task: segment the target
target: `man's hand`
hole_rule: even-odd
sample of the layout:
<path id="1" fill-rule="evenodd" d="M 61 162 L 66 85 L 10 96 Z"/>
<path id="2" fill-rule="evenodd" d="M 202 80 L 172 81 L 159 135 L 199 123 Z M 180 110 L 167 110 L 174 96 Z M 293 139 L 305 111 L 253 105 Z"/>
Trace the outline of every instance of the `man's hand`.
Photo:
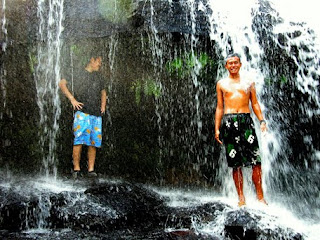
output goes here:
<path id="1" fill-rule="evenodd" d="M 267 127 L 265 122 L 262 122 L 260 125 L 261 132 L 266 133 L 267 131 Z"/>
<path id="2" fill-rule="evenodd" d="M 220 131 L 219 130 L 215 132 L 215 138 L 218 143 L 222 145 L 223 144 L 221 140 L 219 139 Z"/>
<path id="3" fill-rule="evenodd" d="M 70 100 L 74 110 L 81 110 L 82 109 L 84 104 L 80 102 L 79 102 L 74 98 L 73 98 Z"/>
<path id="4" fill-rule="evenodd" d="M 101 106 L 101 114 L 104 114 L 106 110 L 106 106 Z"/>

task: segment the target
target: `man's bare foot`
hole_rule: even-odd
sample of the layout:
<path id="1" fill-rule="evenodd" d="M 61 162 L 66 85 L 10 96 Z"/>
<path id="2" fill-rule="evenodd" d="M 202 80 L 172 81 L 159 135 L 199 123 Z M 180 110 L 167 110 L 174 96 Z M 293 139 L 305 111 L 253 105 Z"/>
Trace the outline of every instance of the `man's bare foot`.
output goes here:
<path id="1" fill-rule="evenodd" d="M 239 199 L 238 206 L 241 207 L 246 205 L 246 203 L 244 199 L 241 199 L 240 201 Z"/>

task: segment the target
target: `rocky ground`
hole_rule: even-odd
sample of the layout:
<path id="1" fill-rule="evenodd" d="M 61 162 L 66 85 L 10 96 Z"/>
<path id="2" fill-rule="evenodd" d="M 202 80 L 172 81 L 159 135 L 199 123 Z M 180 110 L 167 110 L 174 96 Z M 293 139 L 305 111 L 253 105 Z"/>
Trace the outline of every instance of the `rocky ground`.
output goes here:
<path id="1" fill-rule="evenodd" d="M 143 185 L 124 182 L 89 180 L 88 179 L 71 183 L 75 191 L 53 191 L 49 189 L 40 189 L 28 182 L 23 181 L 0 186 L 0 236 L 4 239 L 116 239 L 262 239 L 275 239 L 279 236 L 284 236 L 284 239 L 304 239 L 301 235 L 290 229 L 261 229 L 259 225 L 262 215 L 250 212 L 245 209 L 233 209 L 226 204 L 219 202 L 213 202 L 192 207 L 171 207 L 166 204 L 167 199 Z M 224 215 L 223 231 L 213 235 L 200 234 L 194 226 L 195 221 L 204 224 L 217 222 Z"/>

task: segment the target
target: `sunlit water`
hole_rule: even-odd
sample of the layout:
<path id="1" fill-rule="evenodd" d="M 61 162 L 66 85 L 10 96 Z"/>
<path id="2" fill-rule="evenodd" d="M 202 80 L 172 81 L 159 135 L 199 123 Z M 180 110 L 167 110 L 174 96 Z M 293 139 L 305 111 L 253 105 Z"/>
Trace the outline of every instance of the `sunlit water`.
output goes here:
<path id="1" fill-rule="evenodd" d="M 79 215 L 84 214 L 88 211 L 88 207 L 96 210 L 96 214 L 107 212 L 116 217 L 116 213 L 112 208 L 89 202 L 84 192 L 87 188 L 79 184 L 74 184 L 74 181 L 59 180 L 51 178 L 45 178 L 41 177 L 33 180 L 26 179 L 25 184 L 17 184 L 17 180 L 1 183 L 0 187 L 10 189 L 15 192 L 22 194 L 26 197 L 33 196 L 38 196 L 39 206 L 40 210 L 38 218 L 38 227 L 26 229 L 23 233 L 30 236 L 44 237 L 49 234 L 52 236 L 53 232 L 57 237 L 66 232 L 73 231 L 69 229 L 54 230 L 47 228 L 46 219 L 50 214 L 50 202 L 49 198 L 50 194 L 57 194 L 62 193 L 69 200 L 68 207 L 74 206 L 78 211 Z M 164 230 L 170 232 L 179 230 L 186 231 L 192 229 L 197 234 L 209 236 L 219 236 L 224 240 L 224 229 L 228 213 L 235 211 L 241 211 L 237 205 L 237 201 L 233 198 L 229 198 L 207 189 L 202 189 L 194 190 L 161 188 L 150 186 L 146 186 L 146 188 L 157 193 L 161 196 L 167 198 L 166 203 L 169 207 L 178 208 L 190 208 L 207 204 L 221 202 L 228 206 L 212 221 L 206 219 L 202 219 L 201 215 L 194 214 L 191 218 L 193 224 L 188 228 L 182 229 L 176 226 L 168 224 Z M 257 229 L 258 227 L 263 232 L 269 229 L 275 232 L 279 232 L 279 238 L 289 239 L 286 237 L 290 232 L 299 233 L 306 239 L 311 240 L 317 240 L 320 233 L 320 223 L 309 222 L 303 219 L 298 218 L 295 214 L 288 210 L 282 205 L 275 203 L 271 203 L 267 206 L 263 205 L 253 198 L 248 198 L 246 207 L 242 209 L 259 218 Z M 99 179 L 100 183 L 110 183 L 117 184 L 122 182 L 118 180 Z M 284 230 L 280 233 L 279 228 Z"/>
<path id="2" fill-rule="evenodd" d="M 46 176 L 50 173 L 56 174 L 55 141 L 58 127 L 57 122 L 60 113 L 57 84 L 60 79 L 60 35 L 62 31 L 62 11 L 63 1 L 50 1 L 55 7 L 49 9 L 48 20 L 45 11 L 44 1 L 39 0 L 38 13 L 41 20 L 39 31 L 40 42 L 38 46 L 38 59 L 40 63 L 35 72 L 39 107 L 44 128 L 41 133 L 43 138 L 49 135 L 50 142 L 41 138 L 43 148 L 47 149 L 44 153 L 44 163 Z M 298 233 L 303 233 L 309 239 L 318 239 L 320 226 L 317 221 L 320 217 L 319 209 L 305 209 L 306 212 L 315 212 L 316 219 L 301 218 L 292 205 L 296 197 L 303 200 L 302 196 L 278 196 L 269 178 L 278 175 L 274 172 L 295 172 L 288 163 L 285 167 L 277 168 L 275 164 L 275 156 L 282 151 L 285 146 L 277 129 L 271 115 L 268 121 L 269 126 L 274 126 L 266 136 L 260 136 L 264 171 L 263 179 L 268 207 L 262 206 L 255 200 L 255 193 L 251 181 L 251 172 L 249 168 L 244 171 L 246 197 L 249 211 L 258 212 L 262 216 L 261 227 L 275 228 L 281 226 L 295 229 Z M 199 4 L 197 9 L 209 14 L 211 30 L 210 38 L 218 42 L 221 53 L 224 58 L 231 49 L 245 56 L 244 47 L 249 47 L 252 58 L 249 62 L 246 58 L 242 58 L 243 66 L 241 74 L 253 77 L 256 81 L 258 93 L 263 89 L 264 72 L 257 70 L 262 52 L 251 27 L 252 21 L 252 15 L 258 11 L 259 2 L 254 0 L 226 2 L 222 1 L 210 0 Z M 280 32 L 299 30 L 303 33 L 299 38 L 292 40 L 292 44 L 311 44 L 314 50 L 310 53 L 300 52 L 300 59 L 295 59 L 297 64 L 306 62 L 306 58 L 313 58 L 307 67 L 319 76 L 319 38 L 311 39 L 307 33 L 309 25 L 319 37 L 319 25 L 316 18 L 316 1 L 295 2 L 283 0 L 273 2 L 272 6 L 276 9 L 272 14 L 278 15 L 286 21 L 274 28 L 275 33 Z M 220 179 L 224 187 L 221 193 L 217 193 L 212 190 L 200 191 L 195 191 L 156 189 L 155 191 L 164 196 L 169 197 L 168 205 L 175 207 L 185 207 L 219 201 L 226 203 L 233 209 L 237 208 L 237 197 L 231 176 L 231 171 L 222 157 L 219 163 Z M 56 192 L 84 192 L 84 188 L 74 189 L 73 185 L 48 178 L 28 183 L 29 190 Z M 319 105 L 319 92 L 313 90 L 318 88 L 317 82 L 313 79 L 311 74 L 305 75 L 302 69 L 296 77 L 300 91 L 309 94 L 312 100 Z M 166 49 L 151 18 L 152 31 L 149 36 L 153 55 L 155 66 L 163 65 L 163 51 Z M 197 90 L 193 99 L 195 113 L 192 124 L 196 124 L 198 130 L 201 130 L 201 113 L 198 95 L 204 90 L 197 78 L 197 64 L 189 84 Z M 199 233 L 214 234 L 222 234 L 224 215 L 219 223 L 195 221 L 193 226 Z M 170 99 L 160 99 L 157 105 L 157 114 L 160 132 L 159 145 L 163 144 L 161 134 L 161 126 L 171 115 L 165 115 L 161 108 L 165 101 L 170 101 Z M 297 188 L 296 193 L 302 192 L 305 198 L 310 198 L 309 191 L 314 187 L 305 182 L 297 181 L 295 186 L 287 186 Z M 40 199 L 43 204 L 42 211 L 43 215 L 39 216 L 39 229 L 29 231 L 41 231 L 45 226 L 45 219 L 48 213 L 48 199 Z M 316 163 L 310 171 L 319 171 L 319 149 L 313 149 Z M 190 24 L 194 27 L 195 1 L 188 0 L 192 15 Z M 197 38 L 194 33 L 189 40 L 191 44 L 191 52 L 197 48 Z M 308 117 L 319 113 L 318 109 L 304 109 Z M 45 110 L 48 98 L 54 109 L 49 114 Z M 298 22 L 305 21 L 307 25 L 299 26 L 291 26 L 290 21 Z M 5 15 L 3 13 L 2 26 L 2 33 L 6 33 Z M 223 77 L 226 73 L 222 65 L 217 77 Z M 298 208 L 302 210 L 311 206 L 300 203 Z M 263 111 L 265 109 L 264 100 L 260 98 Z M 273 147 L 273 152 L 268 151 L 270 143 Z M 0 183 L 4 186 L 10 187 L 10 183 Z M 51 29 L 47 33 L 47 25 L 52 25 Z M 150 1 L 153 15 L 153 1 Z M 111 45 L 116 48 L 116 40 Z M 110 60 L 114 55 L 110 50 Z M 5 6 L 5 0 L 2 0 L 2 6 Z M 21 189 L 17 186 L 17 192 L 25 189 Z M 232 44 L 228 43 L 229 39 L 233 40 Z M 286 176 L 295 180 L 294 176 Z M 161 80 L 157 79 L 161 87 Z M 5 76 L 2 72 L 1 79 Z M 308 108 L 308 104 L 302 107 Z M 188 142 L 191 139 L 183 139 Z M 51 69 L 46 66 L 53 66 Z"/>
<path id="3" fill-rule="evenodd" d="M 293 22 L 302 22 L 306 23 L 306 25 L 315 31 L 318 37 L 317 40 L 318 45 L 320 42 L 319 37 L 320 32 L 318 12 L 318 1 L 314 0 L 296 1 L 295 2 L 288 0 L 283 0 L 279 1 L 273 0 L 274 1 L 270 1 L 274 7 L 279 13 L 281 17 L 283 17 L 286 23 Z"/>
<path id="4" fill-rule="evenodd" d="M 153 190 L 169 199 L 168 205 L 172 207 L 190 207 L 199 206 L 210 203 L 218 202 L 222 202 L 230 206 L 230 208 L 225 210 L 214 222 L 206 221 L 199 216 L 192 216 L 197 221 L 193 221 L 193 227 L 198 234 L 204 234 L 216 236 L 224 236 L 224 229 L 225 219 L 229 211 L 233 211 L 238 208 L 235 199 L 222 196 L 216 193 L 207 191 L 195 190 L 186 191 L 186 190 L 159 189 L 157 188 Z M 258 224 L 260 229 L 270 229 L 277 232 L 278 227 L 285 229 L 292 229 L 297 233 L 302 234 L 305 239 L 317 240 L 320 233 L 320 223 L 309 222 L 301 219 L 283 206 L 276 203 L 271 203 L 267 206 L 260 203 L 254 198 L 251 197 L 247 199 L 247 205 L 244 209 L 250 213 L 258 215 L 261 219 Z M 167 226 L 169 231 L 178 230 L 171 226 Z M 282 236 L 286 240 L 285 232 L 283 236 L 279 232 L 279 240 Z"/>
<path id="5" fill-rule="evenodd" d="M 317 223 L 320 218 L 320 213 L 318 209 L 319 199 L 318 188 L 299 175 L 299 171 L 293 168 L 289 160 L 285 157 L 278 164 L 277 155 L 284 155 L 288 147 L 285 140 L 285 133 L 279 131 L 281 123 L 276 120 L 278 115 L 284 115 L 286 109 L 277 109 L 277 111 L 268 115 L 268 134 L 259 135 L 263 160 L 263 182 L 266 198 L 270 205 L 266 211 L 279 217 L 279 224 L 291 225 L 304 232 L 308 232 L 309 239 L 315 239 L 319 231 L 315 231 L 319 225 Z M 210 38 L 218 43 L 218 53 L 225 57 L 231 52 L 239 52 L 242 56 L 243 67 L 240 76 L 255 79 L 259 99 L 263 111 L 267 111 L 264 100 L 260 96 L 264 87 L 264 80 L 268 73 L 267 66 L 263 65 L 262 59 L 263 51 L 257 40 L 257 35 L 252 28 L 254 15 L 259 14 L 260 1 L 253 0 L 228 2 L 212 0 L 206 1 L 200 1 L 188 0 L 191 15 L 189 25 L 194 26 L 196 8 L 209 16 L 211 29 Z M 318 116 L 320 112 L 319 89 L 319 81 L 313 77 L 319 75 L 319 39 L 317 35 L 319 31 L 315 10 L 309 11 L 316 3 L 305 4 L 286 1 L 278 1 L 270 4 L 274 9 L 267 13 L 281 22 L 274 27 L 272 37 L 277 46 L 285 50 L 289 56 L 293 58 L 298 68 L 297 74 L 294 78 L 301 93 L 308 94 L 309 98 L 318 107 L 312 107 L 309 102 L 301 103 L 300 108 L 302 108 L 306 119 L 314 115 Z M 223 186 L 222 193 L 218 193 L 225 202 L 234 199 L 233 206 L 236 202 L 237 196 L 231 176 L 231 171 L 227 166 L 222 153 L 219 164 L 219 178 Z M 201 112 L 198 108 L 198 94 L 204 88 L 197 80 L 197 69 L 195 68 L 190 81 L 185 83 L 191 89 L 195 90 L 195 103 L 189 103 L 195 114 L 194 118 L 201 127 Z M 255 192 L 251 182 L 251 169 L 244 169 L 244 175 L 245 183 L 244 190 L 250 206 L 255 206 Z M 149 46 L 158 54 L 154 57 L 162 58 L 165 49 L 161 49 L 161 41 L 156 26 L 152 25 L 153 41 L 157 43 Z M 306 175 L 310 174 L 316 178 L 319 170 L 319 149 L 312 148 L 314 159 L 312 166 L 307 167 Z M 158 108 L 160 128 L 168 122 L 166 118 L 172 116 L 171 109 L 162 112 L 163 104 L 160 99 Z M 283 194 L 276 182 L 279 175 L 286 176 L 287 189 L 292 189 L 290 195 Z M 191 53 L 197 48 L 197 37 L 194 31 L 190 38 Z M 288 43 L 283 47 L 277 39 L 277 33 L 283 33 Z M 179 142 L 183 142 L 190 132 L 191 126 L 188 126 L 187 134 L 174 136 Z M 222 63 L 218 72 L 218 79 L 227 75 Z M 298 46 L 299 55 L 294 56 L 291 52 L 291 46 Z M 289 34 L 297 31 L 301 32 L 300 37 L 290 38 Z M 168 93 L 165 104 L 175 101 Z M 305 51 L 304 45 L 310 46 L 311 51 Z M 193 201 L 197 202 L 207 199 L 202 197 Z M 310 144 L 309 137 L 305 136 L 306 144 Z M 190 138 L 189 147 L 193 148 L 193 142 Z M 259 133 L 259 125 L 255 119 L 257 131 Z M 176 193 L 172 190 L 172 199 Z M 309 32 L 314 28 L 315 34 Z M 250 58 L 245 58 L 249 54 Z M 308 68 L 308 72 L 303 71 Z"/>
<path id="6" fill-rule="evenodd" d="M 317 197 L 313 202 L 313 206 L 303 204 L 313 197 L 313 191 L 317 191 L 316 187 L 306 181 L 295 176 L 297 171 L 292 168 L 288 159 L 283 159 L 282 165 L 276 162 L 276 155 L 285 152 L 287 147 L 281 133 L 277 128 L 282 124 L 274 121 L 273 117 L 285 113 L 286 109 L 279 109 L 278 111 L 270 114 L 267 119 L 269 128 L 269 132 L 265 136 L 260 136 L 260 140 L 263 159 L 264 189 L 270 205 L 267 211 L 271 213 L 280 213 L 280 219 L 283 219 L 283 224 L 290 219 L 289 224 L 301 225 L 299 229 L 305 228 L 312 233 L 316 228 L 315 224 L 310 226 L 308 221 L 318 222 L 320 216 L 317 207 Z M 274 34 L 281 33 L 289 33 L 297 31 L 301 32 L 301 36 L 294 39 L 287 38 L 288 42 L 288 46 L 283 46 L 274 38 L 275 42 L 284 49 L 295 61 L 299 69 L 295 77 L 299 90 L 303 93 L 308 93 L 310 97 L 311 101 L 315 102 L 318 108 L 313 108 L 307 103 L 301 103 L 300 107 L 304 109 L 306 116 L 301 116 L 307 118 L 314 115 L 319 115 L 319 82 L 312 76 L 319 76 L 319 41 L 316 36 L 309 33 L 309 29 L 314 27 L 314 29 L 318 34 L 318 26 L 316 29 L 316 18 L 311 9 L 314 4 L 297 3 L 286 1 L 275 1 L 271 5 L 275 10 L 268 13 L 276 19 L 283 18 L 283 22 L 274 27 Z M 214 13 L 212 17 L 212 25 L 211 38 L 218 41 L 223 54 L 227 54 L 231 47 L 235 52 L 239 52 L 242 56 L 246 56 L 244 51 L 247 46 L 252 58 L 249 62 L 245 57 L 243 63 L 242 76 L 247 76 L 248 72 L 255 78 L 258 96 L 264 87 L 264 78 L 267 73 L 265 69 L 259 70 L 259 66 L 264 65 L 261 61 L 262 50 L 257 41 L 257 37 L 252 30 L 252 20 L 254 15 L 259 13 L 259 1 L 233 1 L 230 5 L 226 4 L 222 1 L 217 1 L 211 0 L 210 5 Z M 292 193 L 288 196 L 279 196 L 281 193 L 274 184 L 275 178 L 279 173 L 283 173 L 288 178 L 287 183 L 293 182 L 293 185 L 288 184 L 287 188 L 292 188 Z M 231 173 L 229 170 L 221 170 L 221 178 L 224 179 L 224 195 L 236 197 L 235 190 L 231 178 Z M 252 185 L 250 187 L 251 175 L 251 171 L 247 169 L 244 174 L 245 180 L 245 193 L 254 199 L 254 193 Z M 300 209 L 301 212 L 315 213 L 316 218 L 302 220 L 299 214 L 289 213 L 294 209 Z M 309 168 L 310 173 L 317 172 L 320 158 L 315 158 L 315 165 Z M 298 46 L 299 52 L 298 57 L 293 56 L 290 50 L 292 44 Z M 310 52 L 306 51 L 302 48 L 304 44 L 308 46 L 312 46 Z M 264 99 L 259 98 L 262 106 L 262 110 L 266 110 Z M 306 24 L 300 25 L 292 25 L 291 22 L 306 22 Z M 315 156 L 320 151 L 317 149 L 313 149 Z M 222 169 L 226 167 L 221 161 Z M 310 71 L 307 73 L 302 69 L 307 69 Z M 269 146 L 274 146 L 271 151 Z M 312 59 L 309 63 L 306 59 Z M 316 235 L 311 234 L 314 239 Z M 229 44 L 231 38 L 232 44 Z M 314 207 L 314 210 L 308 209 Z"/>

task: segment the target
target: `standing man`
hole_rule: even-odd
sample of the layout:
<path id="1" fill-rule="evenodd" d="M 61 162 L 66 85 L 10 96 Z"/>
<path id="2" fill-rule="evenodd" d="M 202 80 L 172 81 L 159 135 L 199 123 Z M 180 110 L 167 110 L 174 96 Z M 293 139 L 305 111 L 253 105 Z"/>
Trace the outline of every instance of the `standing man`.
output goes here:
<path id="1" fill-rule="evenodd" d="M 260 128 L 263 133 L 267 130 L 265 121 L 259 104 L 256 96 L 255 83 L 246 78 L 240 77 L 241 60 L 239 54 L 231 54 L 226 59 L 225 67 L 229 72 L 229 77 L 219 80 L 216 86 L 217 96 L 217 105 L 215 115 L 215 138 L 220 144 L 225 146 L 226 150 L 226 155 L 228 166 L 233 168 L 233 177 L 239 199 L 238 205 L 242 206 L 246 204 L 243 192 L 243 176 L 241 168 L 244 166 L 252 166 L 252 179 L 254 183 L 258 200 L 267 205 L 263 195 L 261 175 L 261 161 L 258 142 L 254 127 L 253 121 L 250 115 L 249 101 L 254 113 L 260 122 Z"/>
<path id="2" fill-rule="evenodd" d="M 105 113 L 106 107 L 107 94 L 106 93 L 104 79 L 99 71 L 101 66 L 102 60 L 101 56 L 96 58 L 92 57 L 89 62 L 85 67 L 75 74 L 75 79 L 72 83 L 72 87 L 75 90 L 71 92 L 67 86 L 68 82 L 65 78 L 62 78 L 59 84 L 60 89 L 69 100 L 75 110 L 73 126 L 74 134 L 73 159 L 73 177 L 75 180 L 78 176 L 80 171 L 80 162 L 82 145 L 88 145 L 88 177 L 96 177 L 97 175 L 94 170 L 94 167 L 96 155 L 96 148 L 101 148 L 102 138 L 102 119 L 101 115 Z"/>

